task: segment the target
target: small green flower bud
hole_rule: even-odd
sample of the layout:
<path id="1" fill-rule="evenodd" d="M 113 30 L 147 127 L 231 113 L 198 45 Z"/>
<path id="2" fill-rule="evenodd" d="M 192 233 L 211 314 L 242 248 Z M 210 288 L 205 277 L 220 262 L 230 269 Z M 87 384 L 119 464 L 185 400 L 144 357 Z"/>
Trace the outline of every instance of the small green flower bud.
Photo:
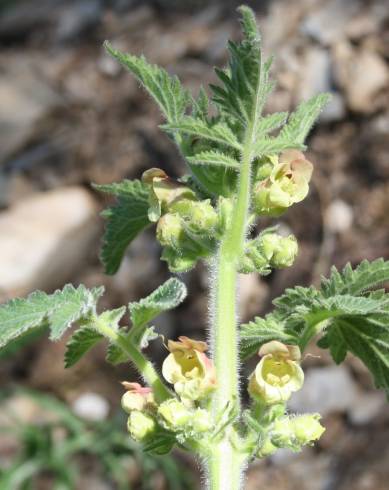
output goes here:
<path id="1" fill-rule="evenodd" d="M 136 441 L 141 442 L 147 439 L 155 433 L 156 429 L 156 424 L 153 418 L 149 415 L 136 410 L 130 412 L 127 424 L 127 428 L 132 438 Z"/>
<path id="2" fill-rule="evenodd" d="M 166 261 L 168 264 L 169 270 L 176 273 L 186 272 L 192 269 L 195 265 L 197 261 L 197 257 L 190 255 L 181 255 L 176 251 L 170 247 L 164 247 L 161 257 L 161 260 Z"/>
<path id="3" fill-rule="evenodd" d="M 200 201 L 193 201 L 185 199 L 172 204 L 170 208 L 171 211 L 177 213 L 185 222 L 192 231 L 196 233 L 205 233 L 209 235 L 213 235 L 214 230 L 218 223 L 218 215 L 208 200 Z"/>
<path id="4" fill-rule="evenodd" d="M 293 425 L 295 436 L 298 442 L 303 445 L 308 444 L 314 441 L 319 439 L 326 429 L 321 425 L 319 421 L 322 417 L 318 414 L 306 414 L 301 416 L 295 417 L 293 420 Z"/>
<path id="5" fill-rule="evenodd" d="M 279 448 L 294 448 L 296 445 L 295 439 L 295 435 L 293 423 L 293 419 L 288 417 L 284 417 L 275 421 L 272 432 L 271 439 L 272 443 Z"/>
<path id="6" fill-rule="evenodd" d="M 143 387 L 138 383 L 122 382 L 123 386 L 128 390 L 122 397 L 121 402 L 122 407 L 125 412 L 129 413 L 134 410 L 142 411 L 147 405 L 151 406 L 155 405 L 154 397 L 151 388 Z"/>
<path id="7" fill-rule="evenodd" d="M 296 238 L 292 234 L 287 237 L 281 237 L 278 248 L 276 249 L 272 258 L 271 262 L 274 267 L 281 268 L 290 267 L 293 263 L 298 253 L 298 246 Z"/>
<path id="8" fill-rule="evenodd" d="M 197 408 L 194 413 L 192 417 L 192 426 L 194 431 L 197 432 L 205 432 L 211 430 L 212 426 L 212 422 L 210 413 L 206 410 L 201 408 Z"/>
<path id="9" fill-rule="evenodd" d="M 300 358 L 300 352 L 298 346 L 288 346 L 276 341 L 272 341 L 262 346 L 258 354 L 263 357 L 250 377 L 248 389 L 251 396 L 257 401 L 266 405 L 270 405 L 284 402 L 288 400 L 293 392 L 298 390 L 302 387 L 304 379 L 304 374 L 298 362 Z"/>
<path id="10" fill-rule="evenodd" d="M 274 454 L 278 448 L 273 444 L 270 438 L 266 438 L 262 446 L 261 447 L 258 451 L 256 455 L 259 458 L 265 458 Z"/>
<path id="11" fill-rule="evenodd" d="M 319 421 L 321 417 L 319 414 L 307 414 L 302 416 L 292 417 L 286 417 L 279 419 L 274 423 L 271 438 L 272 443 L 278 447 L 287 448 L 297 451 L 304 445 L 310 444 L 319 439 L 325 430 Z"/>
<path id="12" fill-rule="evenodd" d="M 271 266 L 278 268 L 284 268 L 292 265 L 298 252 L 298 246 L 296 238 L 292 235 L 284 237 L 274 233 L 267 233 L 262 236 L 259 241 L 262 252 Z"/>
<path id="13" fill-rule="evenodd" d="M 270 262 L 273 257 L 275 252 L 279 249 L 280 243 L 282 237 L 280 235 L 273 233 L 266 233 L 261 237 L 260 242 L 260 246 L 262 250 L 264 257 Z"/>
<path id="14" fill-rule="evenodd" d="M 157 226 L 156 235 L 158 240 L 163 246 L 167 246 L 179 251 L 182 247 L 182 245 L 185 240 L 185 232 L 182 223 L 181 219 L 178 214 L 167 213 L 159 219 Z"/>
<path id="15" fill-rule="evenodd" d="M 185 426 L 190 422 L 191 416 L 191 411 L 181 402 L 174 398 L 165 401 L 159 406 L 158 410 L 158 414 L 162 417 L 164 422 L 168 429 L 175 430 L 179 429 Z"/>

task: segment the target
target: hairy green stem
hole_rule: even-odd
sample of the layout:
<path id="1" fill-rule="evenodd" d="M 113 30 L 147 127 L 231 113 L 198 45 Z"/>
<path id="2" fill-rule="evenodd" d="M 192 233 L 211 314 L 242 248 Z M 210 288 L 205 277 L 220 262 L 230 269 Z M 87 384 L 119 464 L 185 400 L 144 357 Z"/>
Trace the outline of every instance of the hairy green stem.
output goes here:
<path id="1" fill-rule="evenodd" d="M 157 401 L 161 402 L 171 397 L 171 393 L 170 392 L 161 379 L 151 362 L 133 345 L 131 341 L 105 323 L 98 319 L 95 321 L 95 329 L 117 346 L 128 356 L 149 386 L 152 387 L 154 395 Z"/>
<path id="2" fill-rule="evenodd" d="M 250 168 L 252 157 L 251 151 L 254 128 L 251 128 L 246 139 L 242 155 L 242 161 L 237 198 L 231 218 L 231 224 L 220 246 L 215 273 L 216 283 L 213 302 L 214 313 L 213 344 L 213 356 L 217 374 L 218 386 L 213 399 L 213 412 L 215 417 L 233 404 L 240 406 L 239 391 L 239 359 L 236 302 L 239 259 L 243 255 L 250 200 Z M 209 490 L 236 490 L 240 488 L 241 476 L 245 460 L 237 452 L 230 440 L 233 430 L 230 426 L 226 431 L 224 438 L 216 444 L 209 459 L 208 466 Z"/>

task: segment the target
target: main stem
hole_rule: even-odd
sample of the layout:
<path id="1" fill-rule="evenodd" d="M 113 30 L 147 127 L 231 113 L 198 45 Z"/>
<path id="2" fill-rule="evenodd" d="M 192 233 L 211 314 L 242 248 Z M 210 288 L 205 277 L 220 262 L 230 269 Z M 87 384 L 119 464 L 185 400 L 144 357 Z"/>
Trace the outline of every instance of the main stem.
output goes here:
<path id="1" fill-rule="evenodd" d="M 222 414 L 233 404 L 240 406 L 239 391 L 239 362 L 237 320 L 237 295 L 238 265 L 244 249 L 248 213 L 250 201 L 250 166 L 252 158 L 252 144 L 254 128 L 249 128 L 243 149 L 237 199 L 231 217 L 231 223 L 221 244 L 217 260 L 215 273 L 216 285 L 213 301 L 214 321 L 213 355 L 217 374 L 218 386 L 213 399 L 213 411 L 215 418 Z M 225 432 L 224 438 L 213 447 L 209 457 L 208 466 L 209 490 L 236 490 L 240 488 L 245 458 L 233 446 L 230 439 L 234 428 L 228 427 Z"/>

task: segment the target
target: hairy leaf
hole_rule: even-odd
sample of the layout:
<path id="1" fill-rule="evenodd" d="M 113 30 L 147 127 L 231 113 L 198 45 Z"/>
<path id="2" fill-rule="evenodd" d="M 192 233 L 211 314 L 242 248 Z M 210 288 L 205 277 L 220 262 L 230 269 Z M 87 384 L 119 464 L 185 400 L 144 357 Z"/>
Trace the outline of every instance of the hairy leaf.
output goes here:
<path id="1" fill-rule="evenodd" d="M 258 138 L 262 137 L 268 133 L 271 132 L 280 127 L 285 123 L 288 117 L 288 112 L 281 112 L 279 113 L 274 113 L 266 116 L 260 119 L 257 126 L 257 134 Z"/>
<path id="2" fill-rule="evenodd" d="M 129 357 L 121 348 L 114 344 L 109 344 L 107 349 L 106 360 L 110 363 L 114 365 L 117 365 L 121 363 L 125 363 L 129 361 Z M 128 336 L 128 332 L 123 335 Z"/>
<path id="3" fill-rule="evenodd" d="M 178 122 L 161 125 L 161 128 L 170 132 L 177 132 L 180 134 L 189 135 L 211 141 L 240 150 L 241 146 L 233 132 L 226 124 L 219 122 L 211 124 L 201 119 L 196 119 L 190 116 L 186 116 Z"/>
<path id="4" fill-rule="evenodd" d="M 320 94 L 313 97 L 307 101 L 301 103 L 298 107 L 295 112 L 293 112 L 289 118 L 288 123 L 283 128 L 280 133 L 280 138 L 302 144 L 320 113 L 331 98 L 329 94 Z"/>
<path id="5" fill-rule="evenodd" d="M 257 141 L 254 147 L 254 151 L 256 158 L 265 155 L 269 155 L 276 154 L 289 149 L 297 149 L 302 150 L 306 148 L 304 145 L 296 141 L 288 139 L 279 135 L 278 137 L 263 137 Z"/>
<path id="6" fill-rule="evenodd" d="M 216 73 L 223 86 L 210 86 L 214 94 L 213 100 L 219 108 L 222 114 L 229 118 L 233 117 L 236 124 L 243 128 L 253 124 L 260 117 L 266 98 L 273 86 L 269 79 L 269 73 L 271 62 L 263 63 L 261 49 L 261 41 L 253 11 L 245 6 L 239 8 L 241 16 L 243 39 L 240 43 L 229 42 L 230 61 L 228 69 L 224 70 L 216 69 Z"/>
<path id="7" fill-rule="evenodd" d="M 68 342 L 66 347 L 65 358 L 65 367 L 68 368 L 72 366 L 78 362 L 94 345 L 104 338 L 101 334 L 97 333 L 96 331 L 89 327 L 83 327 L 75 332 L 71 338 Z"/>
<path id="8" fill-rule="evenodd" d="M 350 264 L 346 265 L 342 272 L 338 272 L 334 266 L 331 270 L 331 274 L 328 279 L 322 278 L 321 290 L 326 297 L 336 294 L 359 294 L 373 287 L 377 287 L 389 280 L 389 261 L 385 261 L 381 258 L 371 262 L 364 260 L 353 270 Z"/>
<path id="9" fill-rule="evenodd" d="M 105 267 L 106 274 L 115 274 L 118 270 L 126 250 L 131 241 L 146 227 L 150 224 L 148 216 L 148 191 L 146 186 L 138 180 L 125 180 L 121 182 L 107 185 L 95 185 L 94 187 L 98 190 L 105 193 L 111 194 L 117 197 L 117 203 L 113 206 L 103 211 L 102 216 L 107 219 L 101 254 L 101 259 Z"/>
<path id="10" fill-rule="evenodd" d="M 103 294 L 104 288 L 97 288 L 89 290 L 82 286 L 75 288 L 71 285 L 66 285 L 63 290 L 59 290 L 50 295 L 43 292 L 39 291 L 33 293 L 25 299 L 15 299 L 5 304 L 0 306 L 0 347 L 31 330 L 48 325 L 50 329 L 50 336 L 51 340 L 58 340 L 63 334 L 72 324 L 88 317 L 95 312 L 96 305 L 98 298 Z"/>
<path id="11" fill-rule="evenodd" d="M 147 297 L 137 302 L 130 303 L 129 307 L 131 318 L 133 325 L 137 327 L 146 325 L 157 316 L 163 312 L 176 307 L 185 299 L 187 292 L 185 285 L 175 277 L 168 280 Z"/>
<path id="12" fill-rule="evenodd" d="M 191 157 L 187 157 L 188 162 L 194 165 L 203 165 L 218 166 L 222 166 L 230 168 L 239 169 L 239 162 L 232 157 L 224 153 L 218 151 L 212 150 L 210 151 L 206 151 L 200 152 Z"/>
<path id="13" fill-rule="evenodd" d="M 325 335 L 319 342 L 319 346 L 326 348 L 328 347 L 335 362 L 339 363 L 343 361 L 348 350 L 349 352 L 360 358 L 372 374 L 374 378 L 376 386 L 385 390 L 389 397 L 389 310 L 385 313 L 371 314 L 360 316 L 347 315 L 335 318 L 331 322 L 327 328 Z"/>
<path id="14" fill-rule="evenodd" d="M 242 325 L 240 336 L 240 350 L 243 359 L 254 355 L 263 344 L 273 340 L 277 340 L 288 344 L 295 344 L 299 342 L 296 336 L 292 331 L 287 331 L 286 326 L 284 322 L 271 315 L 268 315 L 264 318 L 256 317 L 253 321 Z"/>
<path id="15" fill-rule="evenodd" d="M 116 59 L 135 76 L 157 103 L 165 117 L 170 122 L 178 122 L 184 114 L 190 99 L 188 92 L 182 86 L 179 80 L 176 76 L 171 76 L 163 69 L 155 65 L 148 63 L 143 56 L 139 57 L 129 54 L 125 54 L 115 49 L 106 41 L 104 45 L 108 53 Z"/>

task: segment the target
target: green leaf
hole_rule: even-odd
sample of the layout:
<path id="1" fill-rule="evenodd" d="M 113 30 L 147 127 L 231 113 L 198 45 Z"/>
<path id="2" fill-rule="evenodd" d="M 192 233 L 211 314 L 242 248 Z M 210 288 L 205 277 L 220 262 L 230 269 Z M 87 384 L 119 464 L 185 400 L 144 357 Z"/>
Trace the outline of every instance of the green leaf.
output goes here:
<path id="1" fill-rule="evenodd" d="M 364 260 L 353 270 L 349 262 L 345 267 L 342 272 L 338 272 L 334 266 L 331 270 L 331 276 L 327 279 L 322 277 L 321 290 L 326 297 L 332 296 L 336 294 L 359 294 L 371 288 L 379 286 L 385 282 L 389 281 L 389 261 L 385 261 L 381 258 L 371 262 Z"/>
<path id="2" fill-rule="evenodd" d="M 220 122 L 212 123 L 214 124 L 208 123 L 201 119 L 196 119 L 189 116 L 185 116 L 179 122 L 160 125 L 161 128 L 169 132 L 177 132 L 180 134 L 189 135 L 218 143 L 235 149 L 240 150 L 241 146 L 234 134 L 227 124 Z"/>
<path id="3" fill-rule="evenodd" d="M 121 348 L 114 344 L 109 344 L 107 350 L 106 358 L 107 362 L 108 362 L 114 365 L 117 365 L 121 363 L 125 363 L 129 361 L 129 357 Z M 128 338 L 129 334 L 130 333 L 126 332 L 128 333 L 122 334 Z"/>
<path id="4" fill-rule="evenodd" d="M 43 292 L 39 291 L 33 293 L 25 299 L 15 299 L 5 304 L 0 306 L 0 348 L 12 340 L 34 329 L 41 328 L 47 325 L 50 327 L 50 340 L 58 340 L 69 327 L 74 323 L 87 318 L 95 312 L 96 305 L 98 298 L 103 294 L 104 288 L 97 288 L 90 290 L 81 285 L 77 289 L 70 285 L 66 285 L 63 290 L 59 290 L 50 295 Z"/>
<path id="5" fill-rule="evenodd" d="M 275 137 L 267 137 L 265 136 L 257 141 L 254 147 L 254 153 L 257 158 L 264 155 L 269 155 L 276 154 L 289 149 L 294 149 L 305 150 L 306 146 L 296 141 L 291 140 L 281 136 Z"/>
<path id="6" fill-rule="evenodd" d="M 175 278 L 172 278 L 168 280 L 147 297 L 137 302 L 130 303 L 129 308 L 132 322 L 135 327 L 143 327 L 161 313 L 176 307 L 183 302 L 187 294 L 186 286 L 182 282 Z"/>
<path id="7" fill-rule="evenodd" d="M 147 442 L 143 444 L 143 450 L 146 452 L 159 455 L 163 455 L 169 453 L 175 444 L 176 438 L 174 434 L 160 431 L 159 433 L 153 435 L 151 439 Z"/>
<path id="8" fill-rule="evenodd" d="M 272 315 L 285 325 L 285 330 L 296 335 L 297 343 L 303 350 L 311 338 L 324 328 L 324 334 L 317 344 L 321 347 L 329 349 L 335 362 L 343 362 L 348 351 L 361 359 L 373 375 L 377 387 L 385 389 L 389 397 L 389 295 L 382 290 L 370 291 L 371 287 L 378 286 L 389 279 L 389 269 L 387 261 L 380 259 L 372 262 L 363 261 L 354 271 L 349 264 L 340 272 L 333 268 L 329 279 L 323 279 L 321 289 L 299 287 L 287 290 L 284 295 L 274 301 L 276 307 Z"/>
<path id="9" fill-rule="evenodd" d="M 68 368 L 72 366 L 78 362 L 94 345 L 104 338 L 101 334 L 98 333 L 94 330 L 89 327 L 85 327 L 76 331 L 68 342 L 66 347 L 65 358 L 65 367 Z"/>
<path id="10" fill-rule="evenodd" d="M 129 54 L 125 54 L 115 49 L 107 42 L 103 43 L 108 53 L 117 60 L 134 75 L 156 102 L 164 115 L 169 122 L 179 122 L 185 112 L 190 100 L 189 94 L 182 86 L 179 80 L 176 76 L 171 76 L 163 69 L 155 65 L 148 63 L 143 56 L 139 57 Z"/>
<path id="11" fill-rule="evenodd" d="M 95 185 L 94 187 L 98 190 L 105 193 L 112 194 L 117 197 L 117 204 L 103 211 L 102 216 L 107 219 L 101 254 L 101 259 L 105 267 L 105 272 L 111 275 L 116 273 L 120 265 L 126 250 L 131 241 L 146 227 L 150 224 L 148 217 L 148 190 L 146 186 L 138 180 L 125 180 L 121 182 L 107 185 Z"/>
<path id="12" fill-rule="evenodd" d="M 290 141 L 294 141 L 301 144 L 304 143 L 305 139 L 320 113 L 331 98 L 331 95 L 323 93 L 313 97 L 310 99 L 301 103 L 298 107 L 295 112 L 293 112 L 289 118 L 288 123 L 283 128 L 280 133 L 280 137 Z"/>
<path id="13" fill-rule="evenodd" d="M 285 123 L 288 117 L 288 112 L 281 112 L 279 113 L 274 113 L 261 118 L 257 126 L 257 132 L 258 138 L 262 137 L 268 133 L 271 132 L 280 127 Z"/>
<path id="14" fill-rule="evenodd" d="M 263 344 L 273 340 L 277 340 L 283 342 L 291 344 L 298 344 L 298 339 L 292 331 L 288 331 L 284 322 L 271 315 L 267 315 L 265 318 L 257 317 L 251 322 L 242 325 L 240 336 L 240 349 L 243 360 L 244 359 L 254 355 Z"/>
<path id="15" fill-rule="evenodd" d="M 385 313 L 360 316 L 344 316 L 333 319 L 327 329 L 324 337 L 319 344 L 319 346 L 328 345 L 334 361 L 338 363 L 343 361 L 347 350 L 356 356 L 359 357 L 373 375 L 376 387 L 384 389 L 389 397 L 389 310 Z"/>
<path id="16" fill-rule="evenodd" d="M 224 70 L 216 69 L 216 73 L 223 86 L 210 85 L 214 95 L 213 100 L 219 108 L 222 114 L 229 118 L 234 118 L 235 122 L 240 128 L 244 128 L 258 120 L 263 109 L 267 96 L 274 86 L 269 80 L 271 60 L 263 64 L 261 49 L 261 39 L 257 27 L 254 12 L 247 7 L 243 6 L 239 8 L 241 16 L 243 39 L 240 43 L 229 42 L 230 61 L 228 69 Z"/>
<path id="17" fill-rule="evenodd" d="M 200 152 L 191 157 L 186 158 L 190 164 L 197 165 L 202 165 L 219 166 L 236 169 L 239 169 L 239 162 L 232 157 L 224 153 L 214 150 L 206 151 Z"/>

